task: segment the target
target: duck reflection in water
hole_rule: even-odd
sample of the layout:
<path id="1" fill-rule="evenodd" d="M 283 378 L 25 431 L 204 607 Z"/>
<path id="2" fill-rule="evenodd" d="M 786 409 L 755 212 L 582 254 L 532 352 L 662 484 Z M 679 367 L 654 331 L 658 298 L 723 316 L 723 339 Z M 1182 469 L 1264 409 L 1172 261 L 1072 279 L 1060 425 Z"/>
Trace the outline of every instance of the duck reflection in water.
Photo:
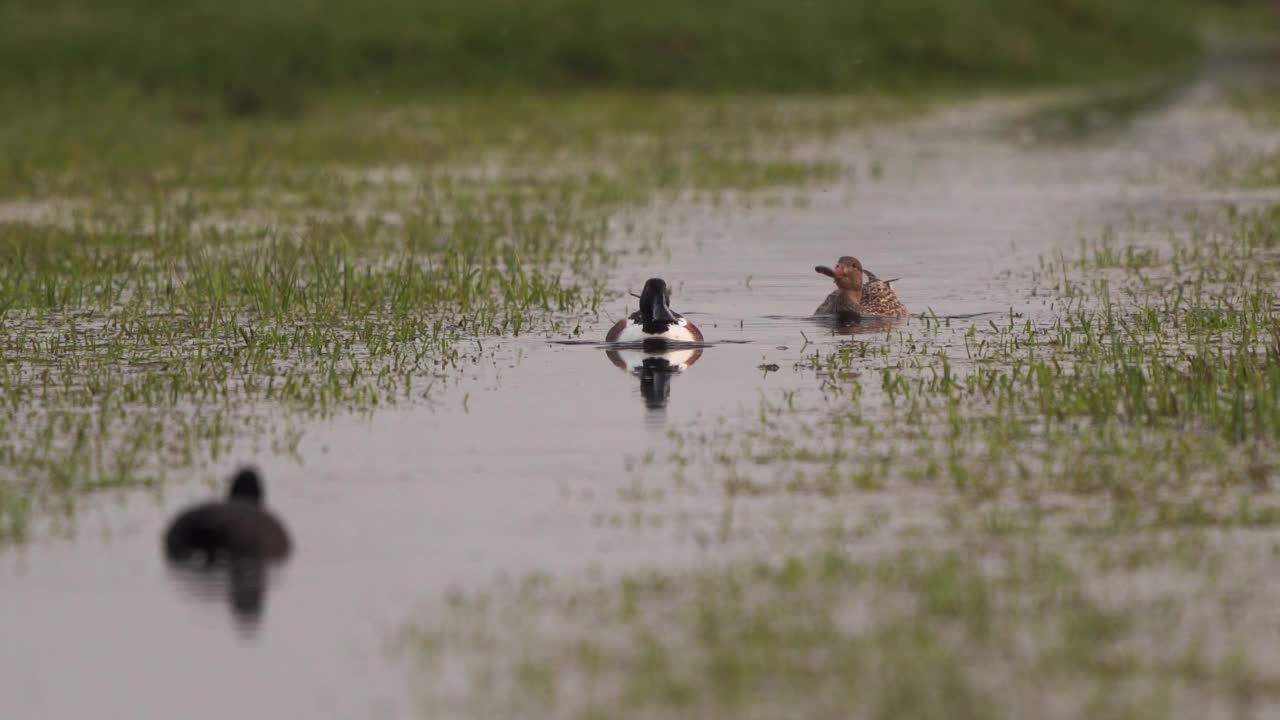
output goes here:
<path id="1" fill-rule="evenodd" d="M 257 558 L 227 558 L 209 565 L 190 563 L 170 563 L 169 574 L 171 581 L 188 596 L 203 603 L 226 603 L 238 628 L 251 634 L 257 630 L 264 612 L 269 573 L 273 570 L 269 563 Z"/>
<path id="2" fill-rule="evenodd" d="M 270 566 L 287 558 L 292 549 L 292 543 L 284 524 L 263 506 L 264 491 L 258 473 L 250 467 L 236 473 L 226 499 L 197 504 L 180 513 L 170 524 L 163 538 L 164 550 L 175 580 L 199 598 L 210 599 L 227 598 L 234 618 L 244 627 L 253 628 L 262 616 Z"/>
<path id="3" fill-rule="evenodd" d="M 636 349 L 615 349 L 607 351 L 606 355 L 614 365 L 638 377 L 640 382 L 640 393 L 646 408 L 650 411 L 660 414 L 665 410 L 671 391 L 671 383 L 674 377 L 693 365 L 702 355 L 702 348 L 673 349 L 665 343 L 647 345 Z"/>
<path id="4" fill-rule="evenodd" d="M 907 318 L 865 316 L 859 317 L 833 316 L 816 316 L 812 318 L 816 324 L 836 335 L 850 336 L 868 334 L 882 334 L 890 331 L 905 324 Z"/>

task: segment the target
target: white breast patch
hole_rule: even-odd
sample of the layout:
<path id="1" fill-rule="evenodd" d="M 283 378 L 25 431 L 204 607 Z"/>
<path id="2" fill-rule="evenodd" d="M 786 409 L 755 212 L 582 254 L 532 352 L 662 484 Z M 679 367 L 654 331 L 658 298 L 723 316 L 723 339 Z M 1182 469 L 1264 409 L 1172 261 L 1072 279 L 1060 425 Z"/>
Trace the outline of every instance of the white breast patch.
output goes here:
<path id="1" fill-rule="evenodd" d="M 629 323 L 624 328 L 616 340 L 620 342 L 638 342 L 660 338 L 677 341 L 695 341 L 695 337 L 688 327 L 688 321 L 682 317 L 662 334 L 651 334 L 643 332 L 642 325 L 635 323 Z"/>

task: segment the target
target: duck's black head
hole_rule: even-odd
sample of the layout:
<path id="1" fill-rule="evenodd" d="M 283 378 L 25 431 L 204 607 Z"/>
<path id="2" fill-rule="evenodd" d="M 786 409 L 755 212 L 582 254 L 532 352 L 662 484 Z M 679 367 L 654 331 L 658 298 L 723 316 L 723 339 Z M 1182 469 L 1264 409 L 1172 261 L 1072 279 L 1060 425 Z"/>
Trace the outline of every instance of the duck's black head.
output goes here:
<path id="1" fill-rule="evenodd" d="M 676 322 L 676 318 L 669 309 L 670 290 L 665 281 L 659 278 L 651 278 L 645 284 L 640 297 L 640 311 L 642 324 L 648 326 L 658 323 L 665 325 Z"/>
<path id="2" fill-rule="evenodd" d="M 234 476 L 229 493 L 229 499 L 245 501 L 260 504 L 265 496 L 260 478 L 256 470 L 251 467 L 244 467 Z"/>

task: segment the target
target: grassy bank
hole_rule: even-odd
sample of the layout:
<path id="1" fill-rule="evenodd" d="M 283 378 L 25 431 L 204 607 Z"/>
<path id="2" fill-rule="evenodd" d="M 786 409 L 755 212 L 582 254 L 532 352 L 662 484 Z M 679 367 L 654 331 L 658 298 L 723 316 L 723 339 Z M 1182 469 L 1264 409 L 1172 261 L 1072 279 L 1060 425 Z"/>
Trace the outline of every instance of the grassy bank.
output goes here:
<path id="1" fill-rule="evenodd" d="M 0 86 L 65 96 L 108 88 L 212 98 L 232 113 L 295 109 L 312 92 L 339 90 L 400 93 L 601 88 L 792 92 L 821 91 L 856 92 L 987 88 L 1120 79 L 1186 60 L 1195 49 L 1193 4 L 1187 0 L 1082 0 L 1032 3 L 1015 0 L 906 0 L 892 3 L 817 1 L 798 4 L 773 0 L 689 4 L 672 0 L 616 3 L 605 0 L 477 1 L 274 2 L 200 0 L 178 4 L 133 0 L 103 2 L 10 0 L 0 3 Z"/>

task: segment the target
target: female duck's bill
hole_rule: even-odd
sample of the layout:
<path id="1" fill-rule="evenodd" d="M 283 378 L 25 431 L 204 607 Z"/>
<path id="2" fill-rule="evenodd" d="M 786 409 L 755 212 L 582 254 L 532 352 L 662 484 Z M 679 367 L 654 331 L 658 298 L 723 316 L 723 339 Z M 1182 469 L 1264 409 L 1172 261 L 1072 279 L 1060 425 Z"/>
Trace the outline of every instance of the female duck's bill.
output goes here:
<path id="1" fill-rule="evenodd" d="M 277 560 L 287 557 L 293 547 L 290 538 L 282 523 L 263 507 L 262 483 L 256 471 L 245 467 L 234 478 L 226 499 L 198 504 L 184 511 L 173 520 L 164 536 L 164 548 L 169 559 L 178 563 L 200 555 L 208 565 L 223 557 L 233 561 L 244 559 Z"/>
<path id="2" fill-rule="evenodd" d="M 657 278 L 647 280 L 640 296 L 639 309 L 628 317 L 617 322 L 609 331 L 606 337 L 607 342 L 632 342 L 677 341 L 697 342 L 703 340 L 703 334 L 695 325 L 669 308 L 670 290 L 664 280 Z"/>

